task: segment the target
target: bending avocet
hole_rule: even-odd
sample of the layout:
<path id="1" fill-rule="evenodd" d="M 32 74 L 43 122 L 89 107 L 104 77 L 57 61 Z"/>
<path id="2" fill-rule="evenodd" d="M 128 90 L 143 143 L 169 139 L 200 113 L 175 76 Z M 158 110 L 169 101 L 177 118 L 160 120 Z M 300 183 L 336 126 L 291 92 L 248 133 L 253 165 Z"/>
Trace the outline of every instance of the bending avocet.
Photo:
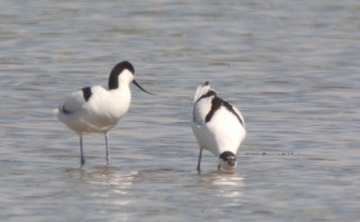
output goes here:
<path id="1" fill-rule="evenodd" d="M 205 84 L 197 88 L 194 99 L 193 117 L 191 123 L 192 129 L 199 145 L 200 151 L 198 159 L 197 171 L 200 172 L 200 168 L 202 153 L 203 149 L 207 149 L 219 158 L 218 169 L 221 170 L 233 170 L 236 166 L 237 163 L 236 158 L 237 151 L 246 135 L 244 118 L 238 109 L 229 103 L 217 96 L 216 92 L 210 87 L 209 82 L 206 82 Z"/>

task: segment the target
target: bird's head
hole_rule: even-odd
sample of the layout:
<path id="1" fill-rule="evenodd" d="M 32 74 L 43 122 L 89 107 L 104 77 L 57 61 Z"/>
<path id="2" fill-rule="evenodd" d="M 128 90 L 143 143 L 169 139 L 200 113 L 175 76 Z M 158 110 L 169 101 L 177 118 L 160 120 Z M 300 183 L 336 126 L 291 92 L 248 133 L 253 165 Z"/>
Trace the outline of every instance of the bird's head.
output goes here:
<path id="1" fill-rule="evenodd" d="M 139 89 L 148 94 L 154 95 L 146 90 L 134 79 L 135 71 L 135 70 L 133 66 L 130 62 L 126 61 L 121 61 L 123 62 L 118 63 L 112 70 L 110 74 L 109 81 L 108 85 L 109 89 L 117 89 L 119 86 L 119 81 L 123 81 L 126 84 L 132 83 L 138 87 Z"/>
<path id="2" fill-rule="evenodd" d="M 237 164 L 236 157 L 236 156 L 233 152 L 229 151 L 225 151 L 219 155 L 219 163 L 218 168 L 219 170 L 232 171 L 234 170 Z"/>

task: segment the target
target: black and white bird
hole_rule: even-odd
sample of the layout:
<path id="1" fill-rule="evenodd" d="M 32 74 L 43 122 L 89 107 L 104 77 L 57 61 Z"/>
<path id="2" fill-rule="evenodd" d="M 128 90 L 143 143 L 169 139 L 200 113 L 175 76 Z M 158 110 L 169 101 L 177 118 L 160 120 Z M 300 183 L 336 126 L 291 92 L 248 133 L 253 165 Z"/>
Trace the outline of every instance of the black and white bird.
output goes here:
<path id="1" fill-rule="evenodd" d="M 191 124 L 193 132 L 199 145 L 200 151 L 198 159 L 197 171 L 200 173 L 200 168 L 202 153 L 203 149 L 207 149 L 219 158 L 218 168 L 219 170 L 232 171 L 237 165 L 236 155 L 239 148 L 246 135 L 244 118 L 238 109 L 228 102 L 218 97 L 215 91 L 210 86 L 208 81 L 202 85 L 198 86 L 195 94 L 193 112 Z"/>
<path id="2" fill-rule="evenodd" d="M 108 139 L 108 133 L 127 112 L 129 108 L 131 100 L 131 92 L 129 87 L 130 83 L 134 84 L 146 93 L 151 94 L 140 86 L 135 80 L 134 77 L 135 71 L 133 66 L 129 61 L 124 61 L 117 64 L 112 70 L 109 77 L 107 88 L 97 85 L 98 86 L 85 87 L 80 90 L 75 92 L 68 97 L 63 104 L 53 111 L 57 118 L 73 131 L 79 135 L 80 141 L 80 158 L 81 166 L 85 165 L 85 160 L 83 152 L 83 146 L 82 139 L 84 134 L 91 133 L 102 133 L 105 135 L 106 149 L 106 158 L 108 166 L 110 162 Z"/>

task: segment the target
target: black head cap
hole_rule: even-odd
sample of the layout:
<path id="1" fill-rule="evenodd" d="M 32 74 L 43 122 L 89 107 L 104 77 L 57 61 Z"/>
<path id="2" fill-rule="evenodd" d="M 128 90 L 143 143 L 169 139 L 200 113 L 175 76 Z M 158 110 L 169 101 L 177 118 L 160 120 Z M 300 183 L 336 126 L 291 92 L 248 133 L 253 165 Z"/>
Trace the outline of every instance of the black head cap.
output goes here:
<path id="1" fill-rule="evenodd" d="M 232 152 L 230 151 L 226 151 L 222 153 L 219 155 L 219 159 L 220 157 L 223 161 L 227 162 L 230 166 L 235 166 L 236 162 L 236 155 Z"/>
<path id="2" fill-rule="evenodd" d="M 135 72 L 133 65 L 129 62 L 127 61 L 123 61 L 119 63 L 112 69 L 112 70 L 110 74 L 108 86 L 109 86 L 109 89 L 114 89 L 118 88 L 118 77 L 120 73 L 126 69 L 130 71 L 134 76 Z"/>

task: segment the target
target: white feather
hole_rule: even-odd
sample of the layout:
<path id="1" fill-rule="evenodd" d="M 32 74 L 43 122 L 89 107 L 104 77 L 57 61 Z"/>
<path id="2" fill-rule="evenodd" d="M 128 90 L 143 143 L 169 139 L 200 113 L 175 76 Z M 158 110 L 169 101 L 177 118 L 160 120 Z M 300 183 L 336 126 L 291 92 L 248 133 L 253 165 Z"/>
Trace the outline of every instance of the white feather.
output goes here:
<path id="1" fill-rule="evenodd" d="M 125 115 L 129 108 L 131 99 L 131 94 L 128 85 L 125 84 L 120 86 L 118 90 L 107 90 L 100 86 L 95 86 L 91 87 L 92 94 L 88 101 L 83 98 L 83 94 L 81 90 L 73 93 L 70 97 L 68 97 L 63 105 L 59 107 L 56 115 L 58 119 L 78 134 L 91 133 L 105 133 L 115 126 L 120 118 L 121 118 Z M 64 113 L 63 110 L 65 110 L 70 113 Z"/>
<path id="2" fill-rule="evenodd" d="M 208 91 L 212 90 L 209 84 L 204 84 L 206 85 L 199 85 L 197 88 L 194 98 L 194 103 L 203 95 L 205 95 Z"/>

